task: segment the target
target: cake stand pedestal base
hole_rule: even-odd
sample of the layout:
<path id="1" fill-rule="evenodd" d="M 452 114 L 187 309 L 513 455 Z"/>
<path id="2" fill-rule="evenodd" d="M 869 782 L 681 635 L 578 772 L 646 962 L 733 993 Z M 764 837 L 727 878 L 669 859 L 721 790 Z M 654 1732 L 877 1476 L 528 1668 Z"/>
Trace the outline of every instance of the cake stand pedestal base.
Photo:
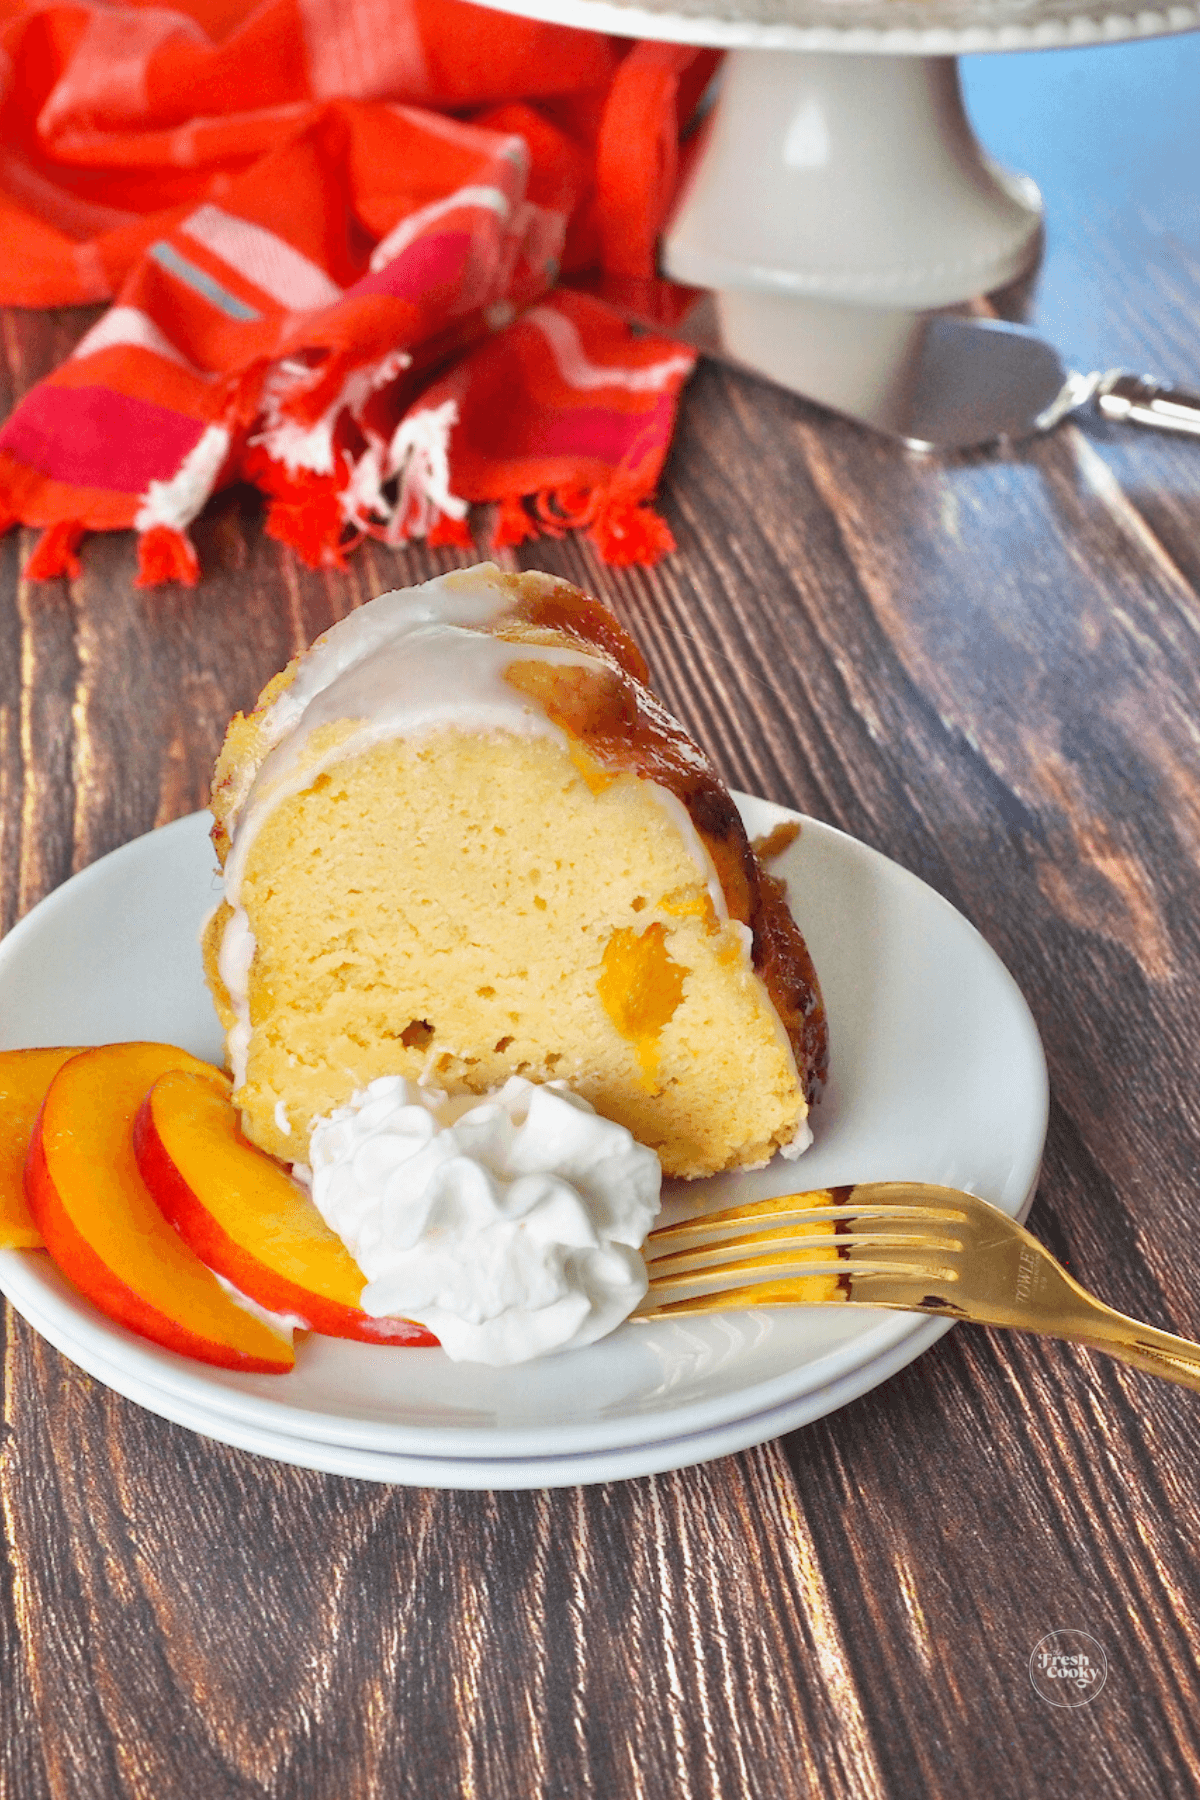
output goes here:
<path id="1" fill-rule="evenodd" d="M 929 309 L 958 303 L 1010 282 L 1030 266 L 1037 254 L 1042 214 L 1041 196 L 1031 179 L 1000 169 L 977 144 L 963 105 L 956 57 L 736 49 L 728 57 L 716 110 L 663 242 L 664 273 L 690 285 L 737 292 L 730 315 L 744 316 L 751 337 L 780 329 L 780 298 L 883 308 Z M 755 309 L 750 296 L 771 297 L 774 305 Z"/>

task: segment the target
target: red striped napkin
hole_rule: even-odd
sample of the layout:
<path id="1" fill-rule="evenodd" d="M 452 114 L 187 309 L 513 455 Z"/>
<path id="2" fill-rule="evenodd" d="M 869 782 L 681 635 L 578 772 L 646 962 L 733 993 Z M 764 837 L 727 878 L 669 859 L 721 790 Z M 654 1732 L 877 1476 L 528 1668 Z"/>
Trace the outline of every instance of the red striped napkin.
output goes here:
<path id="1" fill-rule="evenodd" d="M 111 297 L 115 302 L 59 369 L 29 392 L 0 431 L 0 530 L 19 522 L 46 527 L 26 572 L 38 578 L 76 571 L 85 532 L 133 527 L 139 534 L 139 582 L 198 579 L 188 527 L 217 487 L 252 480 L 268 495 L 268 529 L 314 565 L 338 566 L 363 536 L 471 545 L 470 505 L 496 501 L 494 544 L 584 527 L 610 562 L 652 561 L 674 542 L 651 505 L 693 353 L 663 337 L 638 335 L 598 301 L 556 285 L 560 275 L 598 266 L 623 276 L 653 273 L 655 239 L 674 189 L 680 126 L 713 71 L 712 54 L 674 46 L 631 46 L 442 0 L 192 0 L 184 7 L 0 6 L 0 40 L 8 60 L 0 106 L 0 302 L 42 305 Z"/>

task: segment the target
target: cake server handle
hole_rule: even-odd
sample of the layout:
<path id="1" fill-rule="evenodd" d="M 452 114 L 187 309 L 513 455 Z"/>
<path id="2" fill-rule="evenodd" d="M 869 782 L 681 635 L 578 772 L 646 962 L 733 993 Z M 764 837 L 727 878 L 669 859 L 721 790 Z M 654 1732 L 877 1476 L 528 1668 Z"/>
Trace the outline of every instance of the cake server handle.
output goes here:
<path id="1" fill-rule="evenodd" d="M 1175 387 L 1157 382 L 1147 376 L 1137 376 L 1121 371 L 1111 371 L 1102 377 L 1095 391 L 1095 404 L 1104 419 L 1141 425 L 1200 437 L 1200 396 Z"/>

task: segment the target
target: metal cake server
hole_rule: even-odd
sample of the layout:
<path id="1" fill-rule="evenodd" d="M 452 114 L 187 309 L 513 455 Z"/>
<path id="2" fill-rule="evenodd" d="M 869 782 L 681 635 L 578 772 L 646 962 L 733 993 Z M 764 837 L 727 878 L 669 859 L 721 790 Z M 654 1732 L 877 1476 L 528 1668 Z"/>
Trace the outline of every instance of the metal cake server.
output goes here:
<path id="1" fill-rule="evenodd" d="M 690 290 L 662 280 L 638 281 L 607 277 L 590 289 L 633 322 L 662 331 L 713 358 L 766 378 L 861 424 L 919 450 L 945 452 L 1020 440 L 1048 431 L 1071 414 L 1093 404 L 1104 418 L 1200 437 L 1200 397 L 1121 370 L 1081 373 L 1070 370 L 1051 346 L 1027 328 L 995 320 L 949 313 L 921 313 L 809 300 L 782 293 Z"/>
<path id="2" fill-rule="evenodd" d="M 823 403 L 918 450 L 937 451 L 964 449 L 1000 441 L 1018 441 L 1050 430 L 1066 417 L 1093 404 L 1103 418 L 1200 437 L 1200 397 L 1120 369 L 1082 373 L 1067 369 L 1055 349 L 1027 329 L 1004 322 L 950 315 L 910 315 L 912 322 L 895 375 L 872 396 L 833 396 Z"/>
<path id="3" fill-rule="evenodd" d="M 1118 369 L 1084 374 L 1068 369 L 1055 349 L 1025 327 L 972 316 L 915 313 L 787 301 L 790 329 L 808 340 L 793 358 L 774 330 L 780 309 L 775 296 L 724 295 L 705 295 L 671 331 L 703 352 L 773 379 L 834 411 L 919 450 L 945 452 L 1028 438 L 1052 429 L 1071 414 L 1093 404 L 1104 418 L 1200 437 L 1200 397 Z"/>

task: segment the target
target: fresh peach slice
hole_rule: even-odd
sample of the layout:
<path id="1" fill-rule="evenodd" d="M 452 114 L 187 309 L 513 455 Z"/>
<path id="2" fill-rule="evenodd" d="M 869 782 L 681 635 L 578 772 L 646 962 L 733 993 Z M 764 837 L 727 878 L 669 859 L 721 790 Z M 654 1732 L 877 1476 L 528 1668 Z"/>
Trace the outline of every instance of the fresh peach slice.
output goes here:
<path id="1" fill-rule="evenodd" d="M 131 1131 L 141 1099 L 160 1076 L 172 1069 L 187 1070 L 219 1094 L 229 1087 L 219 1070 L 172 1046 L 129 1042 L 86 1051 L 66 1061 L 52 1080 L 34 1130 L 25 1169 L 26 1194 L 36 1224 L 58 1268 L 107 1316 L 164 1347 L 220 1367 L 279 1374 L 295 1365 L 289 1339 L 233 1299 L 168 1223 L 138 1173 Z"/>
<path id="2" fill-rule="evenodd" d="M 25 1195 L 23 1177 L 24 1165 L 36 1118 L 51 1081 L 66 1060 L 79 1053 L 78 1049 L 59 1047 L 0 1051 L 0 1249 L 41 1247 L 43 1241 L 31 1215 Z"/>
<path id="3" fill-rule="evenodd" d="M 267 1309 L 297 1316 L 311 1329 L 327 1335 L 379 1343 L 429 1345 L 438 1342 L 425 1328 L 407 1320 L 371 1317 L 358 1306 L 365 1277 L 304 1190 L 273 1157 L 250 1143 L 241 1132 L 238 1112 L 224 1092 L 195 1074 L 177 1070 L 161 1075 L 140 1108 L 134 1128 L 134 1146 L 141 1175 L 165 1215 L 203 1262 Z"/>

